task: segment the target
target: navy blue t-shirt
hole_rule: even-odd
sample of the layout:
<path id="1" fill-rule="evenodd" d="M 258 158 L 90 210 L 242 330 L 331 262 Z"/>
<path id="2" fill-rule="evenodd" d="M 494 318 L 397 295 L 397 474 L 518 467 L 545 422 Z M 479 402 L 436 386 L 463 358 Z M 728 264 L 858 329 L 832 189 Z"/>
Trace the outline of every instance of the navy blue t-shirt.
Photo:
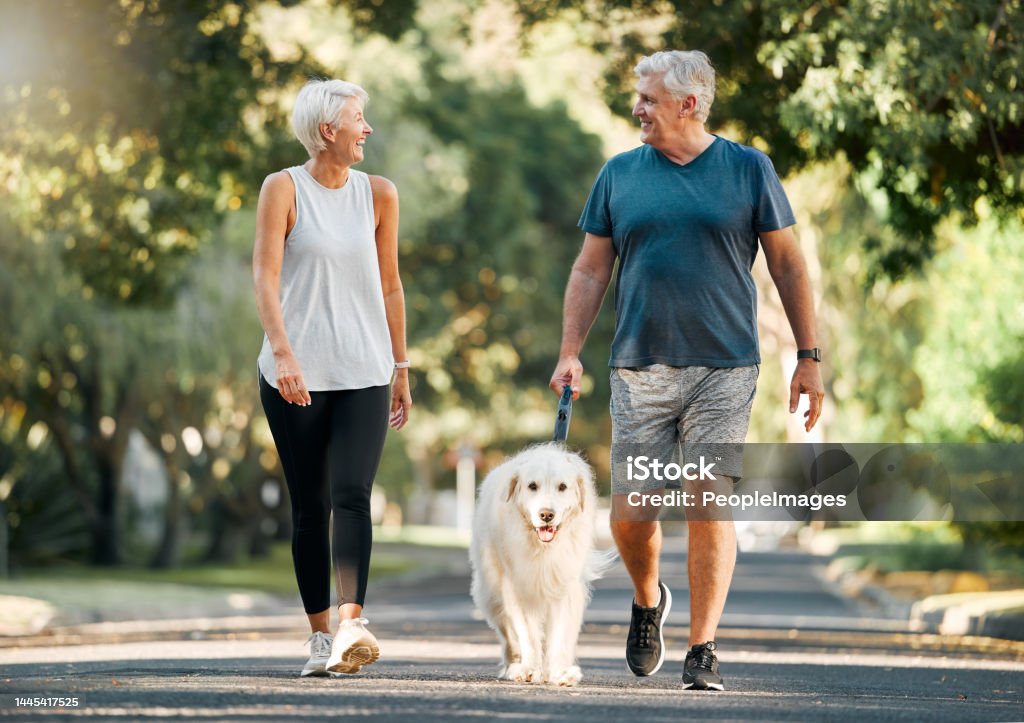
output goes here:
<path id="1" fill-rule="evenodd" d="M 609 367 L 636 367 L 659 363 L 675 366 L 741 367 L 760 363 L 756 322 L 756 287 L 750 272 L 758 250 L 758 233 L 795 225 L 795 218 L 770 159 L 760 151 L 716 136 L 711 145 L 691 162 L 681 166 L 648 144 L 609 159 L 598 175 L 578 224 L 584 232 L 611 238 L 619 260 L 615 292 L 616 324 Z"/>

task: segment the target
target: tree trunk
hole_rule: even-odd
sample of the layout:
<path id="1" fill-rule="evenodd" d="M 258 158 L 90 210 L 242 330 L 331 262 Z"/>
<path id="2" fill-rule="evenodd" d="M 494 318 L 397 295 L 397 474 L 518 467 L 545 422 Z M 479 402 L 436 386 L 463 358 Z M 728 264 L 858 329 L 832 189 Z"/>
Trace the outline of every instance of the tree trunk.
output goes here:
<path id="1" fill-rule="evenodd" d="M 203 562 L 214 563 L 233 562 L 239 551 L 245 546 L 244 527 L 227 500 L 218 495 L 211 503 L 211 538 L 203 558 Z"/>
<path id="2" fill-rule="evenodd" d="M 95 454 L 96 474 L 96 516 L 92 531 L 92 561 L 98 565 L 108 566 L 119 565 L 124 561 L 121 552 L 121 522 L 119 512 L 121 505 L 121 472 L 124 467 L 124 451 L 119 444 L 109 444 Z"/>
<path id="3" fill-rule="evenodd" d="M 276 523 L 276 528 L 273 536 L 275 541 L 287 541 L 291 539 L 292 527 L 290 496 L 282 472 L 282 476 L 274 476 L 278 483 L 280 493 L 279 502 L 276 508 L 272 511 L 272 516 Z"/>
<path id="4" fill-rule="evenodd" d="M 178 479 L 179 473 L 179 468 L 169 455 L 165 455 L 164 464 L 168 479 L 168 495 L 165 505 L 163 519 L 164 523 L 160 541 L 152 558 L 149 567 L 157 569 L 167 569 L 175 567 L 180 563 L 179 559 L 181 523 L 181 493 Z"/>
<path id="5" fill-rule="evenodd" d="M 425 524 L 429 522 L 433 506 L 434 480 L 434 470 L 433 461 L 438 453 L 411 447 L 407 450 L 413 465 L 413 473 L 417 495 L 425 499 L 426 503 L 422 509 L 412 510 L 403 510 L 403 518 L 414 524 Z"/>

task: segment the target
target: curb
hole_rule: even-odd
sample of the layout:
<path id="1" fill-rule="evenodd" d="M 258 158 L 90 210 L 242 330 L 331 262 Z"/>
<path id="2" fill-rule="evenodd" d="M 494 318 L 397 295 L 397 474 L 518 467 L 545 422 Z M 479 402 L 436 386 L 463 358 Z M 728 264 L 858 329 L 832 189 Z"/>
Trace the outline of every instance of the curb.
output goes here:
<path id="1" fill-rule="evenodd" d="M 278 615 L 183 618 L 179 619 L 114 621 L 55 627 L 30 635 L 0 638 L 0 649 L 12 648 L 123 643 L 133 642 L 186 640 L 294 638 L 308 633 L 297 614 Z"/>
<path id="2" fill-rule="evenodd" d="M 824 582 L 840 595 L 862 602 L 887 618 L 907 621 L 907 631 L 953 636 L 974 636 L 1024 642 L 1024 590 L 952 593 L 927 596 L 917 600 L 907 600 L 896 597 L 884 587 L 873 582 L 868 572 L 848 569 L 841 559 L 834 557 L 839 548 L 817 545 L 814 534 L 802 534 L 799 545 L 813 555 L 832 558 L 821 574 Z"/>
<path id="3" fill-rule="evenodd" d="M 869 576 L 861 571 L 849 570 L 834 560 L 827 565 L 822 573 L 823 580 L 841 596 L 854 599 L 868 606 L 887 619 L 907 621 L 907 631 L 918 632 L 925 630 L 911 617 L 914 602 L 897 598 L 884 588 L 871 582 Z"/>
<path id="4" fill-rule="evenodd" d="M 242 637 L 278 633 L 301 634 L 303 614 L 297 591 L 290 595 L 238 588 L 221 588 L 158 582 L 143 585 L 156 593 L 167 592 L 171 602 L 157 606 L 140 606 L 148 617 L 143 617 L 119 604 L 121 598 L 112 603 L 108 594 L 105 599 L 84 604 L 73 597 L 61 604 L 53 596 L 41 597 L 0 593 L 0 648 L 43 645 L 163 640 L 200 639 L 204 637 Z M 469 576 L 468 552 L 459 548 L 438 548 L 415 549 L 418 564 L 415 569 L 381 578 L 374 585 L 405 591 L 418 588 L 430 581 L 452 577 Z M 402 544 L 384 543 L 381 548 L 402 548 Z"/>
<path id="5" fill-rule="evenodd" d="M 919 625 L 921 629 L 942 634 L 957 635 L 983 635 L 1024 641 L 1024 589 L 998 592 L 978 593 L 961 593 L 930 596 L 914 603 L 910 615 L 911 621 Z"/>

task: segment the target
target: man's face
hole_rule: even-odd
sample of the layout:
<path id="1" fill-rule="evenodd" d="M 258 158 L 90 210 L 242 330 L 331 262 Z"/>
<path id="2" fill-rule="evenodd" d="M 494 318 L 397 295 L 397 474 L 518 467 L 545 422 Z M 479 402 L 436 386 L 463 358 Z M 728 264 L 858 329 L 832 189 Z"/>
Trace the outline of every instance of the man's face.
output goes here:
<path id="1" fill-rule="evenodd" d="M 636 87 L 638 95 L 631 114 L 640 120 L 641 128 L 640 141 L 658 148 L 665 146 L 673 137 L 681 132 L 683 119 L 678 116 L 684 101 L 673 99 L 662 83 L 662 74 L 652 74 L 640 77 Z"/>

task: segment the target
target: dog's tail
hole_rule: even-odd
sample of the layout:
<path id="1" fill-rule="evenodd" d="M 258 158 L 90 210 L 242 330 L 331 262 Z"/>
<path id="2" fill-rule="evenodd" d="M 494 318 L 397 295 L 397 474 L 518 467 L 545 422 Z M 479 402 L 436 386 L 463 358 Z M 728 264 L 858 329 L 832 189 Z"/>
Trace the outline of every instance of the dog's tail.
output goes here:
<path id="1" fill-rule="evenodd" d="M 616 549 L 612 548 L 604 551 L 598 550 L 591 550 L 588 554 L 583 573 L 584 580 L 588 583 L 592 582 L 603 577 L 619 557 Z"/>

